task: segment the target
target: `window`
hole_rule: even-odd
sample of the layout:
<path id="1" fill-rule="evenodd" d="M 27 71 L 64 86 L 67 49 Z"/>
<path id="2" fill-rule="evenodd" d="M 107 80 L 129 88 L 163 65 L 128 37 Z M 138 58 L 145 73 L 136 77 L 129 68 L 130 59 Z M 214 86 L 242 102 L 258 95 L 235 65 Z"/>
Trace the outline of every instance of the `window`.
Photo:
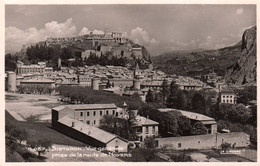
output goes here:
<path id="1" fill-rule="evenodd" d="M 83 112 L 80 112 L 80 116 L 82 117 L 83 116 Z"/>
<path id="2" fill-rule="evenodd" d="M 153 128 L 152 133 L 155 134 L 155 126 L 153 126 Z"/>
<path id="3" fill-rule="evenodd" d="M 178 143 L 178 148 L 181 148 L 181 143 Z"/>
<path id="4" fill-rule="evenodd" d="M 200 144 L 200 141 L 197 142 Z"/>
<path id="5" fill-rule="evenodd" d="M 89 116 L 89 112 L 87 112 L 87 116 Z"/>
<path id="6" fill-rule="evenodd" d="M 108 115 L 108 109 L 106 112 L 106 115 Z"/>
<path id="7" fill-rule="evenodd" d="M 231 99 L 233 96 L 230 96 Z"/>
<path id="8" fill-rule="evenodd" d="M 149 132 L 149 130 L 147 126 L 145 131 L 147 131 L 144 133 L 148 134 Z"/>
<path id="9" fill-rule="evenodd" d="M 225 98 L 225 95 L 223 95 L 223 98 Z"/>
<path id="10" fill-rule="evenodd" d="M 113 110 L 113 116 L 115 114 L 115 110 Z"/>
<path id="11" fill-rule="evenodd" d="M 229 96 L 225 96 L 228 98 L 229 98 Z"/>
<path id="12" fill-rule="evenodd" d="M 229 103 L 229 102 L 228 98 L 226 102 Z"/>
<path id="13" fill-rule="evenodd" d="M 94 119 L 94 124 L 96 124 L 96 121 Z"/>
<path id="14" fill-rule="evenodd" d="M 223 99 L 223 103 L 225 103 L 225 99 Z"/>
<path id="15" fill-rule="evenodd" d="M 116 112 L 116 116 L 118 116 L 118 112 Z"/>
<path id="16" fill-rule="evenodd" d="M 230 103 L 232 103 L 232 100 L 230 100 Z"/>
<path id="17" fill-rule="evenodd" d="M 86 121 L 87 124 L 90 124 L 90 121 Z"/>
<path id="18" fill-rule="evenodd" d="M 102 116 L 102 111 L 100 111 L 100 115 Z"/>
<path id="19" fill-rule="evenodd" d="M 93 113 L 93 116 L 97 115 L 96 114 L 95 110 Z"/>

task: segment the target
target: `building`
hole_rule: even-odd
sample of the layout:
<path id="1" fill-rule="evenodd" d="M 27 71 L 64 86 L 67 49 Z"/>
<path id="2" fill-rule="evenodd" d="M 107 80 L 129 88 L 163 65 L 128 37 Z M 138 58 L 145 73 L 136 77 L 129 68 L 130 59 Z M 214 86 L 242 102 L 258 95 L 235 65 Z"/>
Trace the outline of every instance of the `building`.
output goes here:
<path id="1" fill-rule="evenodd" d="M 24 65 L 21 61 L 18 65 L 17 63 L 17 74 L 19 75 L 24 74 L 39 73 L 41 74 L 47 72 L 52 72 L 53 70 L 53 68 L 51 67 L 46 67 L 46 62 L 38 62 L 38 64 Z"/>
<path id="2" fill-rule="evenodd" d="M 220 93 L 220 102 L 223 103 L 236 104 L 237 102 L 237 97 L 233 90 L 225 89 L 227 90 L 222 90 Z"/>
<path id="3" fill-rule="evenodd" d="M 136 124 L 135 128 L 136 132 L 140 139 L 140 141 L 144 141 L 146 139 L 144 138 L 155 136 L 153 137 L 158 136 L 158 127 L 159 123 L 155 121 L 151 120 L 148 118 L 137 115 L 136 118 L 137 123 Z"/>
<path id="4" fill-rule="evenodd" d="M 8 71 L 10 72 L 7 72 L 7 78 L 5 82 L 6 82 L 6 87 L 7 91 L 11 92 L 15 92 L 16 90 L 16 83 L 17 85 L 16 80 L 16 73 L 12 71 Z"/>
<path id="5" fill-rule="evenodd" d="M 103 115 L 113 115 L 117 117 L 119 117 L 121 114 L 122 113 L 120 108 L 119 108 L 114 104 L 82 104 L 78 105 L 66 105 L 53 108 L 52 107 L 52 111 L 55 118 L 57 114 L 59 116 L 65 114 L 67 111 L 64 112 L 63 106 L 65 108 L 73 109 L 73 112 L 70 112 L 68 113 L 73 115 L 73 119 L 83 122 L 83 123 L 95 126 L 99 126 L 100 122 L 100 121 L 103 117 Z"/>
<path id="6" fill-rule="evenodd" d="M 213 118 L 197 113 L 187 111 L 179 110 L 170 108 L 166 108 L 164 109 L 159 109 L 159 111 L 163 112 L 167 112 L 174 111 L 179 112 L 184 116 L 191 120 L 191 123 L 192 125 L 196 123 L 196 122 L 200 122 L 204 124 L 204 125 L 207 129 L 207 133 L 209 134 L 213 134 L 217 133 L 217 123 Z"/>
<path id="7" fill-rule="evenodd" d="M 84 75 L 78 75 L 78 82 L 80 86 L 86 86 L 90 87 L 92 83 L 91 81 L 91 77 Z"/>
<path id="8" fill-rule="evenodd" d="M 180 83 L 179 85 L 178 83 L 179 89 L 184 90 L 202 90 L 203 86 L 204 85 L 193 83 Z"/>
<path id="9" fill-rule="evenodd" d="M 55 91 L 55 81 L 47 79 L 30 79 L 28 80 L 24 80 L 20 81 L 20 92 L 23 93 L 31 93 L 48 94 L 53 94 Z"/>
<path id="10" fill-rule="evenodd" d="M 232 147 L 246 147 L 250 145 L 250 136 L 247 134 L 243 132 L 233 132 L 229 133 L 217 133 L 209 135 L 186 136 L 179 137 L 155 138 L 157 147 L 165 147 L 165 146 L 170 149 L 180 150 L 191 149 L 210 149 L 214 147 L 215 148 L 220 148 L 221 144 L 224 143 L 230 143 Z"/>
<path id="11" fill-rule="evenodd" d="M 118 136 L 88 124 L 82 122 L 77 120 L 70 116 L 72 115 L 70 114 L 66 116 L 63 115 L 69 112 L 72 112 L 73 110 L 69 108 L 64 108 L 60 107 L 60 112 L 64 112 L 57 118 L 52 116 L 52 127 L 61 132 L 87 144 L 91 146 L 104 148 L 105 149 L 109 151 L 116 152 L 127 152 L 128 148 L 128 140 L 126 140 Z"/>

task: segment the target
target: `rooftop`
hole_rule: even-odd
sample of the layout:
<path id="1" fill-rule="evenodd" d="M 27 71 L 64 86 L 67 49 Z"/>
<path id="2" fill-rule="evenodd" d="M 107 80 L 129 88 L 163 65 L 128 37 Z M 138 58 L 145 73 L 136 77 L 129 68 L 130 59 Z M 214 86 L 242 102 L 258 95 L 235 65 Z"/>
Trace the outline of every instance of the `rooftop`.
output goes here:
<path id="1" fill-rule="evenodd" d="M 109 142 L 118 136 L 111 133 L 105 131 L 96 127 L 89 125 L 86 124 L 80 121 L 73 119 L 68 116 L 66 116 L 62 118 L 58 121 L 61 123 L 76 130 L 97 140 L 104 143 L 108 143 Z M 72 127 L 72 123 L 74 123 L 74 127 Z"/>
<path id="2" fill-rule="evenodd" d="M 140 115 L 136 116 L 137 124 L 137 126 L 150 125 L 159 125 L 159 123 L 150 119 L 146 118 L 142 116 L 138 116 Z"/>
<path id="3" fill-rule="evenodd" d="M 111 104 L 86 104 L 70 105 L 63 105 L 63 107 L 67 107 L 71 109 L 78 110 L 85 110 L 100 109 L 115 109 L 118 107 L 113 103 Z M 61 106 L 59 106 L 57 107 L 52 108 L 55 110 L 60 109 Z"/>
<path id="4" fill-rule="evenodd" d="M 55 81 L 47 79 L 31 79 L 27 80 L 22 80 L 21 83 L 25 82 L 26 83 L 55 83 Z"/>
<path id="5" fill-rule="evenodd" d="M 200 121 L 204 124 L 209 124 L 216 123 L 214 119 L 214 118 L 209 117 L 202 114 L 192 112 L 175 109 L 169 108 L 162 108 L 164 109 L 159 109 L 159 111 L 164 112 L 176 111 L 181 113 L 184 117 L 185 116 L 190 119 Z"/>

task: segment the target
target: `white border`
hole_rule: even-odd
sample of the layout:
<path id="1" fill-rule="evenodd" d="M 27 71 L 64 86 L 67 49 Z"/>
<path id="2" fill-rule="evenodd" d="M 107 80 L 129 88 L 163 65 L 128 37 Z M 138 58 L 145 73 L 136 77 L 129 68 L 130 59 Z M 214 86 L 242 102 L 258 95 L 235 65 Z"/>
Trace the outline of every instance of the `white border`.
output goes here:
<path id="1" fill-rule="evenodd" d="M 240 166 L 248 165 L 246 166 L 252 165 L 256 166 L 259 165 L 260 156 L 259 153 L 260 149 L 259 134 L 258 135 L 258 162 L 226 162 L 212 163 L 214 162 L 207 163 L 187 162 L 177 163 L 173 162 L 165 163 L 160 163 L 154 162 L 156 163 L 144 162 L 140 163 L 132 162 L 123 162 L 125 163 L 117 162 L 63 162 L 55 163 L 57 162 L 35 163 L 5 163 L 5 131 L 4 124 L 5 126 L 4 110 L 5 106 L 4 95 L 4 69 L 5 41 L 5 4 L 65 4 L 257 4 L 257 41 L 260 41 L 259 32 L 259 22 L 260 20 L 258 16 L 259 11 L 259 7 L 260 1 L 256 0 L 228 0 L 230 1 L 224 0 L 173 0 L 175 1 L 169 0 L 142 0 L 142 2 L 137 1 L 107 0 L 85 0 L 87 1 L 81 0 L 37 0 L 37 2 L 34 0 L 5 0 L 0 2 L 0 48 L 0 53 L 1 57 L 0 62 L 0 75 L 2 83 L 0 89 L 3 95 L 0 96 L 0 103 L 3 109 L 2 109 L 0 117 L 0 127 L 1 131 L 0 138 L 0 165 L 59 165 L 64 166 L 64 164 L 69 165 L 89 165 L 93 166 L 108 165 L 134 165 L 159 165 L 157 164 L 164 165 L 190 165 L 194 166 L 201 165 L 222 165 L 220 166 L 227 165 L 242 165 Z M 260 96 L 259 93 L 259 88 L 257 88 L 257 100 Z M 260 113 L 258 113 L 258 125 L 260 125 L 259 119 Z M 257 70 L 257 77 L 259 72 L 259 64 Z M 259 46 L 258 44 L 256 49 L 259 50 Z M 257 57 L 257 62 L 259 59 L 259 55 Z M 258 133 L 260 133 L 259 130 L 259 126 L 258 129 Z M 257 55 L 258 55 L 258 51 L 257 51 Z"/>

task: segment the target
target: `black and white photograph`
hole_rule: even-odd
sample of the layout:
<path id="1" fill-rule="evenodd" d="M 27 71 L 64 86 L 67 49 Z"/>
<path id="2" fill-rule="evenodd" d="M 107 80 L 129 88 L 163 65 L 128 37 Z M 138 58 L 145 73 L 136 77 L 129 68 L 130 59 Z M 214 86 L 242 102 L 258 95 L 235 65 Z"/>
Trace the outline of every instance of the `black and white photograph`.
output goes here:
<path id="1" fill-rule="evenodd" d="M 26 165 L 26 162 L 53 164 L 63 162 L 87 164 L 96 162 L 128 162 L 134 164 L 138 162 L 160 163 L 219 162 L 231 163 L 245 162 L 250 165 L 258 163 L 257 134 L 257 11 L 258 6 L 256 2 L 232 4 L 172 3 L 155 2 L 141 4 L 135 3 L 112 3 L 80 4 L 69 4 L 63 3 L 38 4 L 4 3 L 3 37 L 3 56 L 4 66 L 1 75 L 4 81 L 3 92 L 3 147 L 4 164 L 22 163 Z"/>

